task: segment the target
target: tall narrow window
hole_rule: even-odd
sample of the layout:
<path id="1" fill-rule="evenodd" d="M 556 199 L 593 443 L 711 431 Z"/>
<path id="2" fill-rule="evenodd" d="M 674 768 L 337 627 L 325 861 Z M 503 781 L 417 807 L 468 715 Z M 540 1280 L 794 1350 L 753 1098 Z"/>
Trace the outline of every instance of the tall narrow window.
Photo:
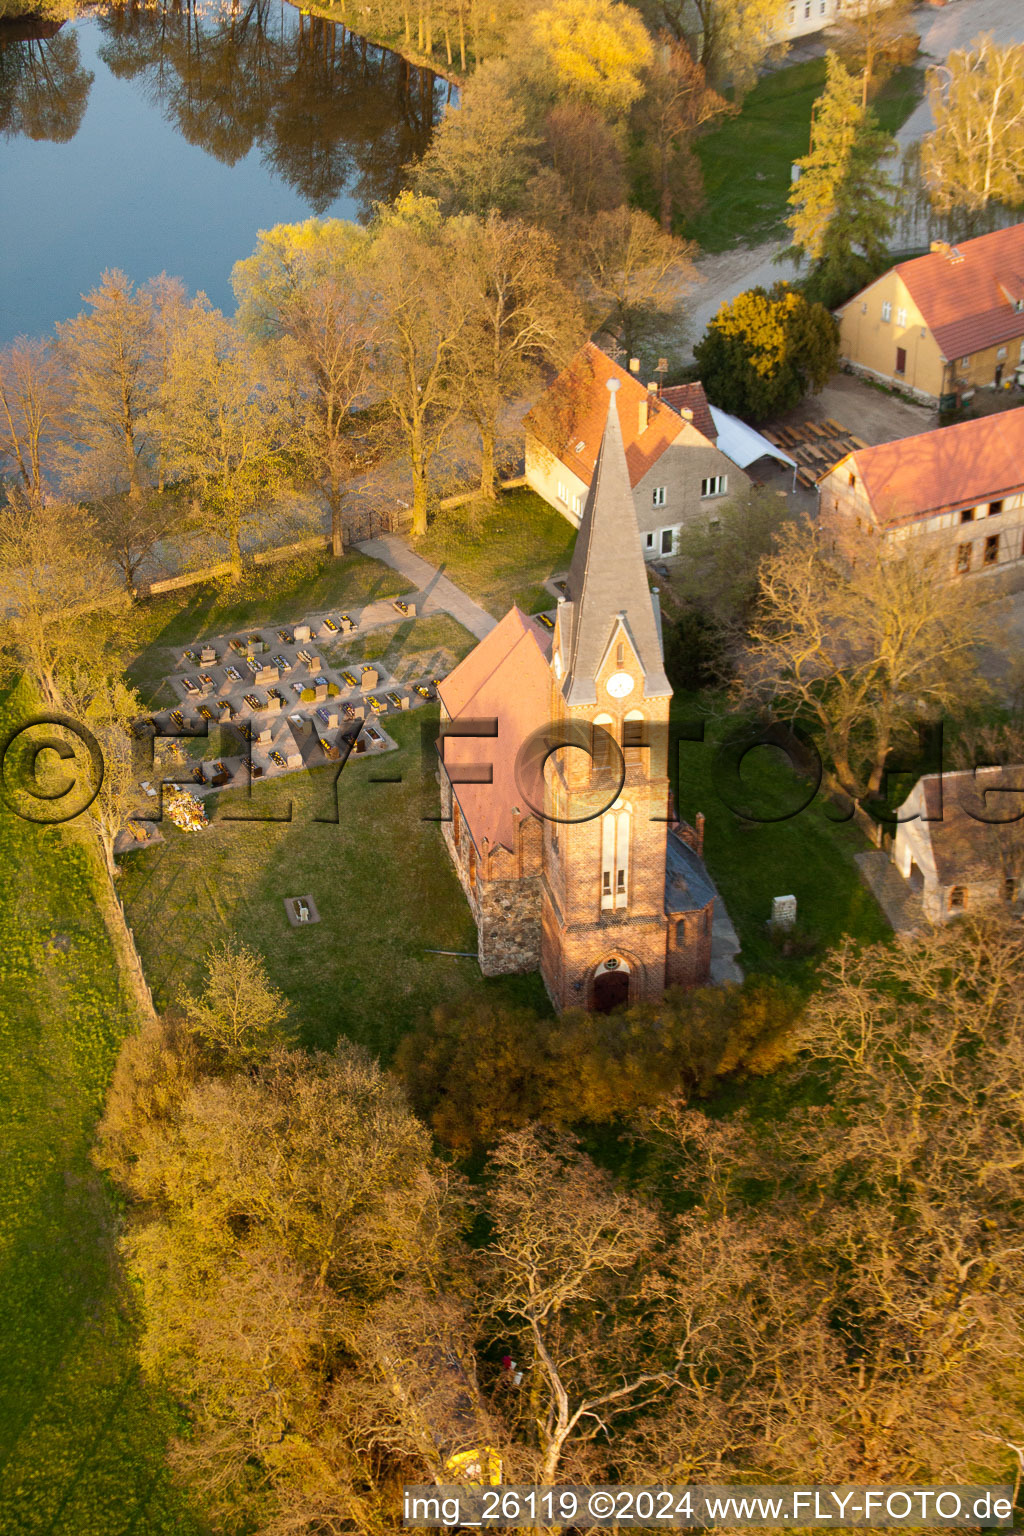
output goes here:
<path id="1" fill-rule="evenodd" d="M 614 721 L 610 715 L 602 714 L 595 717 L 593 722 L 592 745 L 592 765 L 594 770 L 612 768 L 614 759 L 613 738 Z"/>
<path id="2" fill-rule="evenodd" d="M 615 833 L 616 815 L 609 813 L 603 818 L 602 835 L 602 873 L 601 904 L 602 910 L 611 909 L 614 904 L 613 884 L 615 860 Z"/>
<path id="3" fill-rule="evenodd" d="M 958 544 L 956 552 L 956 570 L 958 574 L 964 574 L 970 571 L 971 563 L 971 544 L 968 542 Z"/>
<path id="4" fill-rule="evenodd" d="M 999 535 L 997 534 L 986 537 L 983 554 L 983 563 L 986 565 L 993 565 L 998 563 L 999 553 Z"/>
<path id="5" fill-rule="evenodd" d="M 458 803 L 453 796 L 452 816 L 453 814 L 453 839 L 456 849 L 459 848 L 461 840 L 461 815 Z"/>
<path id="6" fill-rule="evenodd" d="M 603 817 L 602 835 L 601 908 L 606 910 L 627 908 L 628 902 L 629 865 L 631 810 L 627 807 L 617 812 L 610 812 Z"/>
<path id="7" fill-rule="evenodd" d="M 618 815 L 616 851 L 616 889 L 615 904 L 616 908 L 625 908 L 627 904 L 627 889 L 630 835 L 630 814 L 628 810 L 623 810 Z"/>
<path id="8" fill-rule="evenodd" d="M 622 668 L 624 664 L 625 658 L 624 642 L 620 641 L 617 645 L 616 652 L 616 664 L 618 668 Z"/>
<path id="9" fill-rule="evenodd" d="M 896 353 L 896 360 L 895 371 L 897 375 L 905 375 L 906 369 L 907 356 L 906 349 L 897 346 Z"/>
<path id="10" fill-rule="evenodd" d="M 884 322 L 890 322 L 892 313 L 892 303 L 887 300 L 882 303 L 881 310 L 881 317 Z"/>

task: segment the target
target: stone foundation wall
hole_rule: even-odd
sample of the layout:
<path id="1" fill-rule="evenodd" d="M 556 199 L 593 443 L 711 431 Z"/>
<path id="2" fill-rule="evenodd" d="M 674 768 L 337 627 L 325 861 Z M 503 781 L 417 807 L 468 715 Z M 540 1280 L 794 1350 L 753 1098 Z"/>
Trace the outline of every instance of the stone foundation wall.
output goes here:
<path id="1" fill-rule="evenodd" d="M 477 894 L 478 953 L 482 972 L 488 976 L 536 971 L 540 965 L 541 941 L 541 892 L 539 875 L 516 880 L 478 881 Z"/>

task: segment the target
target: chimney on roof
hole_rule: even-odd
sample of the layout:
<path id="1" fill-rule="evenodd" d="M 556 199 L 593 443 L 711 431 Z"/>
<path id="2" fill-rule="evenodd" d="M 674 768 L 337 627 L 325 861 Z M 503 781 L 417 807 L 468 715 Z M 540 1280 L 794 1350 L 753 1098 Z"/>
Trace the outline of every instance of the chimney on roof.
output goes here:
<path id="1" fill-rule="evenodd" d="M 688 407 L 682 407 L 680 413 L 684 420 L 692 422 L 694 418 L 694 413 L 692 409 Z"/>
<path id="2" fill-rule="evenodd" d="M 646 432 L 649 424 L 649 396 L 645 394 L 643 398 L 638 404 L 638 433 L 641 435 Z"/>
<path id="3" fill-rule="evenodd" d="M 659 392 L 659 386 L 658 381 L 648 382 L 647 388 L 649 393 L 655 396 L 657 396 Z"/>
<path id="4" fill-rule="evenodd" d="M 638 375 L 640 371 L 640 359 L 635 357 L 630 359 L 629 364 L 629 372 L 635 375 Z"/>
<path id="5" fill-rule="evenodd" d="M 944 254 L 949 255 L 950 247 L 948 242 L 941 240 L 933 240 L 930 244 L 930 253 Z"/>

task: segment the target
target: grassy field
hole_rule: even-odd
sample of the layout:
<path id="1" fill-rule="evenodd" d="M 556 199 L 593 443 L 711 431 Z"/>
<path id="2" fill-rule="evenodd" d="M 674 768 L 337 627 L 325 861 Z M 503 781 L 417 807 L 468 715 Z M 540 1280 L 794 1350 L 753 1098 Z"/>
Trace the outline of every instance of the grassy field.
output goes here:
<path id="1" fill-rule="evenodd" d="M 715 749 L 729 723 L 708 718 L 704 744 L 685 742 L 680 747 L 679 809 L 691 823 L 699 810 L 706 816 L 705 855 L 707 866 L 721 893 L 741 941 L 740 963 L 746 971 L 770 972 L 802 983 L 826 950 L 847 935 L 866 943 L 888 938 L 890 930 L 875 901 L 861 881 L 852 855 L 871 846 L 854 824 L 831 820 L 824 797 L 819 794 L 805 810 L 785 816 L 805 798 L 807 786 L 795 777 L 781 751 L 770 747 L 756 748 L 743 763 L 742 786 L 730 787 L 728 772 L 716 761 Z M 805 956 L 784 957 L 766 930 L 773 897 L 789 894 L 797 897 L 798 929 L 814 948 Z M 677 696 L 672 705 L 678 719 L 698 719 L 703 714 L 699 702 Z M 776 815 L 787 819 L 757 822 L 739 816 L 728 802 L 767 817 Z"/>
<path id="2" fill-rule="evenodd" d="M 88 1154 L 120 1038 L 134 1025 L 133 1007 L 120 986 L 116 959 L 99 907 L 103 878 L 92 850 L 69 829 L 41 828 L 17 819 L 0 805 L 0 1138 L 0 1531 L 6 1536 L 185 1536 L 197 1529 L 163 1468 L 164 1444 L 174 1426 L 168 1406 L 138 1378 L 130 1312 L 114 1253 L 116 1212 Z M 0 730 L 30 712 L 10 700 L 0 706 Z"/>
<path id="3" fill-rule="evenodd" d="M 721 252 L 739 244 L 752 246 L 783 233 L 793 160 L 808 153 L 812 105 L 825 87 L 825 59 L 819 58 L 781 69 L 763 77 L 745 99 L 740 113 L 697 141 L 696 151 L 703 170 L 706 205 L 704 211 L 685 225 L 684 233 L 708 252 Z M 883 127 L 891 133 L 901 126 L 922 96 L 924 72 L 912 65 L 896 70 L 872 105 Z"/>
<path id="4" fill-rule="evenodd" d="M 237 585 L 211 584 L 146 600 L 137 609 L 139 653 L 128 674 L 147 704 L 153 707 L 172 702 L 172 694 L 162 686 L 171 651 L 206 637 L 274 624 L 298 621 L 308 615 L 353 607 L 408 593 L 409 583 L 391 568 L 357 553 L 350 553 L 340 559 L 321 558 L 283 563 L 248 573 Z"/>
<path id="5" fill-rule="evenodd" d="M 333 766 L 256 785 L 248 802 L 241 791 L 222 794 L 209 807 L 211 826 L 190 836 L 164 824 L 165 844 L 126 857 L 122 891 L 158 1007 L 197 982 L 205 952 L 224 937 L 241 937 L 265 954 L 271 978 L 291 999 L 304 1043 L 326 1048 L 341 1035 L 357 1040 L 386 1060 L 412 1021 L 434 1005 L 468 999 L 549 1006 L 538 976 L 482 979 L 475 959 L 433 955 L 430 949 L 476 952 L 476 935 L 469 909 L 447 858 L 437 821 L 438 799 L 434 772 L 423 772 L 421 728 L 437 722 L 434 712 L 423 708 L 408 716 L 389 716 L 386 723 L 401 749 L 379 759 L 351 759 L 337 781 L 337 825 L 332 782 L 338 772 Z M 285 914 L 284 898 L 312 894 L 322 917 L 319 925 L 292 929 Z M 286 816 L 291 802 L 291 821 L 229 821 L 227 816 Z"/>
<path id="6" fill-rule="evenodd" d="M 542 588 L 545 581 L 568 566 L 575 540 L 575 529 L 532 490 L 521 488 L 503 493 L 496 503 L 471 504 L 437 516 L 432 522 L 425 537 L 416 543 L 416 552 L 435 565 L 494 616 L 500 619 L 515 602 L 528 614 L 554 607 L 554 598 Z"/>
<path id="7" fill-rule="evenodd" d="M 321 648 L 332 666 L 341 667 L 367 662 L 382 662 L 382 671 L 402 682 L 421 677 L 446 675 L 476 644 L 475 637 L 447 614 L 433 614 L 414 620 L 410 619 L 359 634 L 349 641 Z"/>

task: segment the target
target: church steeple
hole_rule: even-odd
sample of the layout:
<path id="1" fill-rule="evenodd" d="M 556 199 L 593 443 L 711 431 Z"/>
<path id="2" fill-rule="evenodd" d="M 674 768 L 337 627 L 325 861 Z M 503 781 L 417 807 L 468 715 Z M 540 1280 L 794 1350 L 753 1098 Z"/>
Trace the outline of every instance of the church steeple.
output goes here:
<path id="1" fill-rule="evenodd" d="M 607 420 L 567 580 L 567 600 L 559 608 L 559 640 L 563 696 L 567 705 L 591 705 L 598 701 L 595 680 L 617 630 L 624 629 L 644 675 L 643 694 L 649 698 L 669 696 L 672 690 L 665 673 L 662 646 L 643 556 L 616 401 L 619 381 L 611 378 Z"/>

